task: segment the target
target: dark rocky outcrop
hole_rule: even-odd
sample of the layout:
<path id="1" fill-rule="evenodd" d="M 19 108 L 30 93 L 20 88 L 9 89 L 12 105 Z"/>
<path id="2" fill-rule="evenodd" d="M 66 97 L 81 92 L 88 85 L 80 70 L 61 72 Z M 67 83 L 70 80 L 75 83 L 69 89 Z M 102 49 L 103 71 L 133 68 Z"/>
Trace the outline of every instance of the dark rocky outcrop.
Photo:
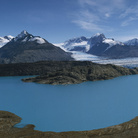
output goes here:
<path id="1" fill-rule="evenodd" d="M 122 124 L 109 127 L 101 129 L 88 131 L 79 131 L 61 132 L 43 132 L 35 130 L 34 129 L 35 126 L 33 125 L 28 125 L 22 128 L 18 128 L 13 126 L 21 121 L 21 118 L 14 114 L 6 111 L 0 111 L 0 138 L 137 138 L 138 136 L 138 117 L 135 118 L 127 122 Z"/>

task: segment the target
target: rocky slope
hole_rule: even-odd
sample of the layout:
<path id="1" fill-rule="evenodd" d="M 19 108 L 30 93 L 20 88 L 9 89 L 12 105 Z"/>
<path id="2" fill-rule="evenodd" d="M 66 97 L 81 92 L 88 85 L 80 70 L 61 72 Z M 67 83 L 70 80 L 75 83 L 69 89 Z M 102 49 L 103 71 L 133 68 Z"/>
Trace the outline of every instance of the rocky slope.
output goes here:
<path id="1" fill-rule="evenodd" d="M 28 125 L 23 128 L 17 128 L 13 126 L 21 121 L 21 118 L 14 114 L 9 112 L 4 111 L 0 111 L 0 137 L 3 138 L 137 138 L 138 136 L 138 117 L 135 118 L 127 122 L 122 124 L 109 127 L 101 129 L 88 131 L 64 132 L 57 132 L 59 133 L 53 132 L 43 132 L 35 130 L 34 129 L 35 126 L 33 125 Z"/>
<path id="2" fill-rule="evenodd" d="M 101 54 L 101 56 L 108 57 L 114 59 L 125 58 L 134 57 L 138 57 L 138 46 L 127 46 L 129 45 L 123 46 L 117 45 L 115 46 Z"/>
<path id="3" fill-rule="evenodd" d="M 0 64 L 18 63 L 23 63 L 41 61 L 48 60 L 50 61 L 55 60 L 53 61 L 73 60 L 70 53 L 66 52 L 58 47 L 55 46 L 44 39 L 38 36 L 34 36 L 25 31 L 23 31 L 17 36 L 11 40 L 11 41 L 1 48 L 0 49 Z"/>

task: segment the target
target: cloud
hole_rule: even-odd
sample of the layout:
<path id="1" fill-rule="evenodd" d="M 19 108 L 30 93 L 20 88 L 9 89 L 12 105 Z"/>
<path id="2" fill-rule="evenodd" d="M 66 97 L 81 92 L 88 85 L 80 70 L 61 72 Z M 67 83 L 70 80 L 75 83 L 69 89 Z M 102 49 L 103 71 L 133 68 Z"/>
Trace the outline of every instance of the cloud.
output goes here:
<path id="1" fill-rule="evenodd" d="M 127 26 L 133 21 L 138 20 L 138 17 L 129 17 L 129 18 L 122 22 L 121 25 L 121 26 L 125 27 L 123 26 Z"/>
<path id="2" fill-rule="evenodd" d="M 92 22 L 89 22 L 81 20 L 75 20 L 72 22 L 78 24 L 81 28 L 89 31 L 101 31 L 104 30 L 97 25 Z"/>
<path id="3" fill-rule="evenodd" d="M 96 30 L 94 31 L 104 30 L 109 31 L 113 30 L 112 28 L 107 25 L 106 26 L 106 22 L 108 25 L 108 21 L 107 20 L 112 17 L 113 13 L 114 15 L 118 9 L 121 9 L 125 7 L 125 0 L 92 0 L 78 0 L 78 5 L 79 3 L 80 8 L 78 12 L 74 13 L 75 16 L 73 22 L 74 23 L 81 27 L 83 29 L 91 31 Z"/>
<path id="4" fill-rule="evenodd" d="M 124 18 L 133 14 L 133 16 L 138 16 L 138 8 L 137 10 L 138 3 L 137 3 L 132 7 L 128 7 L 128 8 L 123 11 L 125 12 L 122 12 L 122 15 L 121 13 L 120 18 Z"/>
<path id="5" fill-rule="evenodd" d="M 119 8 L 119 10 L 125 8 L 126 6 L 126 0 L 109 0 L 111 1 L 107 0 L 78 0 L 79 4 L 84 8 L 85 7 L 91 7 L 97 11 L 97 12 L 103 14 L 108 13 L 112 14 L 110 13 L 115 13 Z"/>
<path id="6" fill-rule="evenodd" d="M 138 19 L 138 11 L 137 6 L 138 8 L 138 2 L 135 2 L 131 3 L 131 8 L 130 5 L 130 1 L 128 0 L 88 0 L 78 0 L 78 3 L 79 7 L 77 12 L 75 13 L 74 14 L 74 18 L 72 22 L 76 24 L 83 29 L 91 31 L 95 30 L 100 31 L 98 30 L 109 31 L 114 30 L 114 25 L 116 21 L 116 25 L 115 26 L 119 28 L 120 27 L 124 27 L 129 25 L 133 22 L 137 21 Z"/>
<path id="7" fill-rule="evenodd" d="M 105 14 L 106 17 L 110 17 L 110 14 L 108 13 Z"/>
<path id="8" fill-rule="evenodd" d="M 102 29 L 98 24 L 98 23 L 100 20 L 100 18 L 94 14 L 90 12 L 88 11 L 90 10 L 82 10 L 78 12 L 80 13 L 79 14 L 75 14 L 75 18 L 72 22 L 78 25 L 79 27 L 80 25 L 80 28 L 90 31 L 101 31 Z"/>
<path id="9" fill-rule="evenodd" d="M 126 26 L 130 25 L 133 21 L 137 21 L 138 19 L 138 10 L 135 6 L 138 6 L 138 5 L 136 5 L 132 7 L 127 8 L 120 16 L 121 20 L 122 18 L 123 20 L 121 24 L 121 26 Z"/>

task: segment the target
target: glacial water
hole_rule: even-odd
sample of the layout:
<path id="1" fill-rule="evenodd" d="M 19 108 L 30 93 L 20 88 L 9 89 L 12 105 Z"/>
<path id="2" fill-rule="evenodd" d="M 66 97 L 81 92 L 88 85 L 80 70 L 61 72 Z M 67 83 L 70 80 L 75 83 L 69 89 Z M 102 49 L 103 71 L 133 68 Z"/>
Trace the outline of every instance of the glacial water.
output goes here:
<path id="1" fill-rule="evenodd" d="M 132 119 L 138 115 L 138 75 L 134 75 L 130 76 L 125 76 L 116 78 L 111 80 L 90 82 L 86 82 L 81 84 L 69 85 L 65 86 L 59 85 L 55 86 L 42 84 L 30 83 L 25 83 L 20 80 L 26 77 L 0 77 L 0 110 L 10 111 L 18 115 L 23 119 L 19 126 L 23 126 L 27 124 L 34 124 L 36 130 L 47 131 L 54 131 L 58 132 L 63 131 L 72 131 L 89 130 L 101 128 L 119 124 L 123 122 L 128 121 Z"/>

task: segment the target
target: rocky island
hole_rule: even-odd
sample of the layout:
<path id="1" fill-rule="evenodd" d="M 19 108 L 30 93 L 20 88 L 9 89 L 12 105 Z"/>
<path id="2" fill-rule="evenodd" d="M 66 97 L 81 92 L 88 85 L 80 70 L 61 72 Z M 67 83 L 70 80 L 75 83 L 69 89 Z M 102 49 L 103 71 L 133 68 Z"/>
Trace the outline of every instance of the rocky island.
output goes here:
<path id="1" fill-rule="evenodd" d="M 20 123 L 21 119 L 21 118 L 14 114 L 6 111 L 0 111 L 0 137 L 3 138 L 132 138 L 132 137 L 134 138 L 138 137 L 138 117 L 135 118 L 127 122 L 122 124 L 109 127 L 101 129 L 88 131 L 80 131 L 62 132 L 43 132 L 35 130 L 34 129 L 35 126 L 31 124 L 32 125 L 28 125 L 22 128 L 13 127 L 15 126 L 13 125 Z"/>
<path id="2" fill-rule="evenodd" d="M 137 74 L 138 72 L 138 70 L 136 69 L 129 69 L 113 65 L 109 64 L 110 65 L 102 65 L 91 63 L 86 64 L 88 65 L 80 65 L 82 64 L 75 66 L 70 67 L 72 68 L 64 68 L 60 70 L 55 71 L 51 71 L 47 72 L 43 75 L 42 75 L 35 77 L 31 78 L 23 79 L 23 81 L 28 82 L 33 82 L 45 84 L 51 84 L 55 85 L 64 84 L 62 85 L 70 84 L 74 84 L 81 83 L 86 81 L 90 81 L 105 80 L 114 78 L 119 76 L 128 75 Z"/>

